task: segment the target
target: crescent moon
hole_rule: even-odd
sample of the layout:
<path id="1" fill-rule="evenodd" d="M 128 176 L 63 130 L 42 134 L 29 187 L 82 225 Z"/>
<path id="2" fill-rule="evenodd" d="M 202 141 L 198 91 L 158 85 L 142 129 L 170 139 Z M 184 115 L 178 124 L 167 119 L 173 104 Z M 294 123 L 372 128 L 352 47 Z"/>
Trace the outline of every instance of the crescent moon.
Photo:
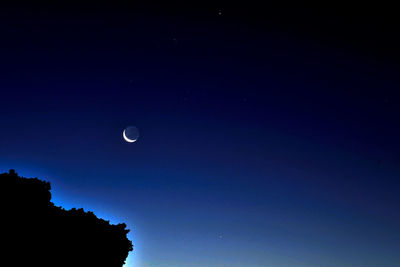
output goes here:
<path id="1" fill-rule="evenodd" d="M 136 139 L 134 140 L 128 138 L 125 133 L 125 129 L 123 132 L 123 137 L 125 140 L 126 141 L 130 143 L 132 143 L 136 141 Z"/>

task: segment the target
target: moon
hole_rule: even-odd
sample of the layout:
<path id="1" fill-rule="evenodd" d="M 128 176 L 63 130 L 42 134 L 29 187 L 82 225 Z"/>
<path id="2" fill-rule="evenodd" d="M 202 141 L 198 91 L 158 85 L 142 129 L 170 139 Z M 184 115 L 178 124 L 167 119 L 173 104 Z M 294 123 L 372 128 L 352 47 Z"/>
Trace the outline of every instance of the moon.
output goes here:
<path id="1" fill-rule="evenodd" d="M 137 128 L 133 126 L 128 126 L 130 127 L 125 128 L 123 132 L 123 137 L 126 142 L 131 143 L 136 142 L 138 140 L 139 136 L 139 132 Z"/>

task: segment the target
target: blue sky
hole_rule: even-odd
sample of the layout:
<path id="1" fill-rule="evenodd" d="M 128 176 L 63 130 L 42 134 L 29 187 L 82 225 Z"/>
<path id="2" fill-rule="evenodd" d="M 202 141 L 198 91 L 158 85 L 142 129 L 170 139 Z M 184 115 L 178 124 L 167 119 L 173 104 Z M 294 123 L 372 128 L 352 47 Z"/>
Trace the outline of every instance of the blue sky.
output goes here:
<path id="1" fill-rule="evenodd" d="M 53 203 L 67 208 L 82 207 L 113 223 L 125 222 L 132 231 L 129 235 L 135 246 L 128 260 L 128 267 L 205 266 L 214 267 L 247 266 L 395 266 L 400 260 L 396 252 L 400 247 L 398 205 L 399 149 L 399 98 L 396 67 L 354 47 L 337 45 L 342 37 L 332 44 L 314 36 L 299 34 L 281 27 L 246 24 L 240 18 L 220 19 L 218 12 L 192 18 L 148 11 L 127 12 L 118 10 L 105 19 L 106 10 L 79 14 L 72 20 L 69 13 L 46 12 L 40 17 L 25 9 L 18 23 L 0 26 L 5 33 L 0 83 L 3 103 L 0 107 L 0 170 L 5 172 L 14 167 L 21 176 L 36 177 L 52 182 Z M 141 138 L 132 144 L 123 141 L 122 130 L 130 124 L 139 128 Z M 8 20 L 14 22 L 13 11 L 9 11 Z"/>

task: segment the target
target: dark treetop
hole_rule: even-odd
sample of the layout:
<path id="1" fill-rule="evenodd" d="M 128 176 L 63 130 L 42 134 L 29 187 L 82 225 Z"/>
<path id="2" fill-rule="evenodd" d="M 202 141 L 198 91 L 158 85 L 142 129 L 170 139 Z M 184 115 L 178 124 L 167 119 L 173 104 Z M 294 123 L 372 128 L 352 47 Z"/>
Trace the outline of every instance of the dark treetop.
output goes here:
<path id="1" fill-rule="evenodd" d="M 9 173 L 0 174 L 2 215 L 4 225 L 1 232 L 3 246 L 2 257 L 2 262 L 8 262 L 10 266 L 86 266 L 93 266 L 122 267 L 129 252 L 133 250 L 131 241 L 127 237 L 128 231 L 125 224 L 112 225 L 107 221 L 98 218 L 91 212 L 86 212 L 82 209 L 76 209 L 66 210 L 51 203 L 50 183 L 35 178 L 31 179 L 20 177 L 11 169 Z"/>

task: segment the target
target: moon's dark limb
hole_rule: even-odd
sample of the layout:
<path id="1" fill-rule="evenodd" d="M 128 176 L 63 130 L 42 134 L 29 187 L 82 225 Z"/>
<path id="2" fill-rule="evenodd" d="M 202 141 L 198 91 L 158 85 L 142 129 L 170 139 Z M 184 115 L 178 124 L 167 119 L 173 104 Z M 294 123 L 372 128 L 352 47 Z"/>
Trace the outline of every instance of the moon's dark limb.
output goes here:
<path id="1" fill-rule="evenodd" d="M 139 130 L 134 126 L 129 126 L 124 130 L 123 135 L 124 139 L 128 142 L 136 142 L 139 137 Z"/>

